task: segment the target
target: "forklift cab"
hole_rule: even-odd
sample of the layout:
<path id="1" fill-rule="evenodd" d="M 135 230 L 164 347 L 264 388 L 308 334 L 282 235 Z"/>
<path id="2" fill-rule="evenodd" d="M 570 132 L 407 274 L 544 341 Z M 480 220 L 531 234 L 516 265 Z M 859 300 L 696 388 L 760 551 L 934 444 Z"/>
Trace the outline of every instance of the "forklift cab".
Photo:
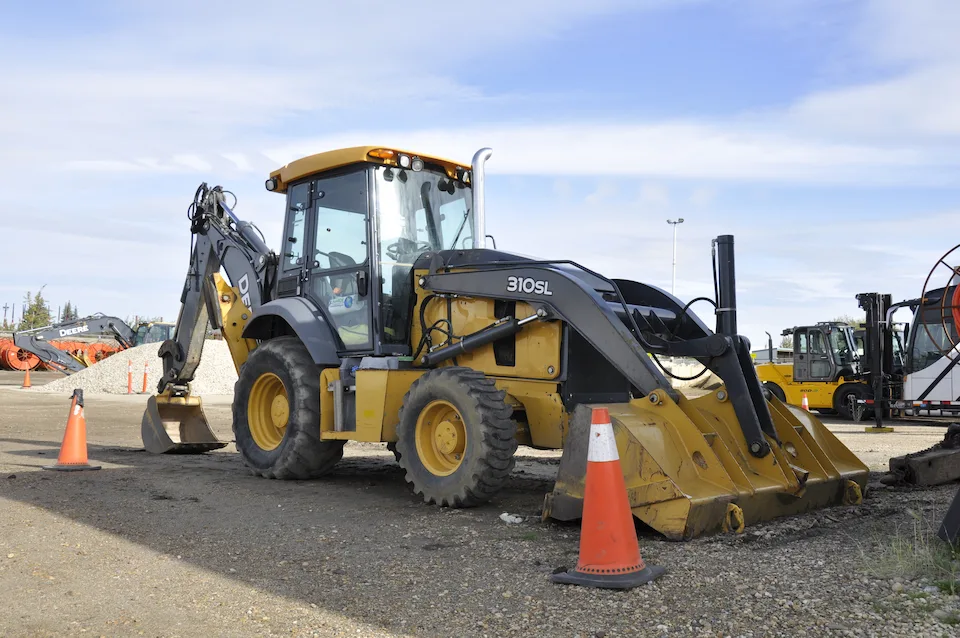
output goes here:
<path id="1" fill-rule="evenodd" d="M 343 356 L 382 355 L 411 356 L 410 330 L 415 300 L 412 269 L 418 258 L 427 252 L 477 247 L 470 169 L 445 160 L 436 160 L 387 149 L 359 147 L 333 153 L 353 153 L 354 161 L 326 170 L 322 168 L 285 186 L 287 201 L 284 240 L 278 272 L 276 297 L 304 296 L 315 304 L 339 339 L 338 349 Z M 332 162 L 322 154 L 307 159 L 319 165 Z"/>
<path id="2" fill-rule="evenodd" d="M 857 352 L 852 328 L 844 324 L 834 323 L 821 323 L 814 326 L 799 327 L 784 332 L 785 336 L 793 332 L 794 348 L 793 380 L 799 382 L 834 382 L 843 377 L 852 376 L 858 369 L 860 359 Z"/>

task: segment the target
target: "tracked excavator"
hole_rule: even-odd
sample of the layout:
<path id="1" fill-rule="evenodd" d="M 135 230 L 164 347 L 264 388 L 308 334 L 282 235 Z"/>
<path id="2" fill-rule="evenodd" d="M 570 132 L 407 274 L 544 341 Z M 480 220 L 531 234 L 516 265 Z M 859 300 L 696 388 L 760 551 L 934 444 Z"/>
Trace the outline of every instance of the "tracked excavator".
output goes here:
<path id="1" fill-rule="evenodd" d="M 563 451 L 556 482 L 544 501 L 543 517 L 571 521 L 581 517 L 591 406 L 609 408 L 630 503 L 635 517 L 671 539 L 687 539 L 816 508 L 860 502 L 869 471 L 814 415 L 784 404 L 761 387 L 750 358 L 748 341 L 737 333 L 733 236 L 719 236 L 714 242 L 717 330 L 711 330 L 684 302 L 652 285 L 604 276 L 570 260 L 540 260 L 498 250 L 485 232 L 483 165 L 493 152 L 482 148 L 469 164 L 386 147 L 364 146 L 326 152 L 296 160 L 271 173 L 264 186 L 285 202 L 284 230 L 278 255 L 268 248 L 260 231 L 236 215 L 223 188 L 201 184 L 189 210 L 193 247 L 174 338 L 160 347 L 164 373 L 142 419 L 144 448 L 153 453 L 198 453 L 226 446 L 210 430 L 200 398 L 190 390 L 208 326 L 221 329 L 239 372 L 233 404 L 233 433 L 238 451 L 253 473 L 274 479 L 309 479 L 329 473 L 341 457 L 345 441 L 384 442 L 393 449 L 413 490 L 428 502 L 453 507 L 477 506 L 495 496 L 511 473 L 518 444 Z M 692 399 L 676 391 L 654 360 L 661 355 L 693 357 L 723 380 L 722 387 Z"/>
<path id="2" fill-rule="evenodd" d="M 135 329 L 119 318 L 97 313 L 89 316 L 39 328 L 16 332 L 13 336 L 14 345 L 37 356 L 47 367 L 68 374 L 81 371 L 93 362 L 58 348 L 53 344 L 53 340 L 87 336 L 106 336 L 114 338 L 123 350 L 148 343 L 164 342 L 172 336 L 174 324 L 159 322 L 141 322 Z"/>

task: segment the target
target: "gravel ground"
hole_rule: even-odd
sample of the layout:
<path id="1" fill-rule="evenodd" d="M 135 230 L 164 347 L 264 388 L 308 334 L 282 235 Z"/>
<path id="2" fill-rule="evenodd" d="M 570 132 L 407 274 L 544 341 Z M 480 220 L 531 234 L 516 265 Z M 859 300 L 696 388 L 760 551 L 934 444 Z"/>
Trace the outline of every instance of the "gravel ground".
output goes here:
<path id="1" fill-rule="evenodd" d="M 87 393 L 126 394 L 128 386 L 128 362 L 132 362 L 134 392 L 142 392 L 144 367 L 148 363 L 147 392 L 154 393 L 162 373 L 162 361 L 157 355 L 160 343 L 152 343 L 125 350 L 79 372 L 36 388 L 36 392 L 70 392 L 75 388 L 81 388 Z M 238 376 L 225 341 L 208 339 L 205 343 L 202 358 L 192 385 L 193 391 L 201 395 L 232 393 Z"/>
<path id="2" fill-rule="evenodd" d="M 557 455 L 521 448 L 517 470 L 504 492 L 490 505 L 470 510 L 441 509 L 423 504 L 404 485 L 402 473 L 380 444 L 347 444 L 346 457 L 331 477 L 316 481 L 282 482 L 256 478 L 247 473 L 233 447 L 200 457 L 156 457 L 139 451 L 139 422 L 145 397 L 93 395 L 86 404 L 91 457 L 105 468 L 100 472 L 64 474 L 38 471 L 56 457 L 67 409 L 66 397 L 0 388 L 0 584 L 7 613 L 0 615 L 0 636 L 127 635 L 182 636 L 515 636 L 957 636 L 958 598 L 944 594 L 929 580 L 875 576 L 875 566 L 894 537 L 912 534 L 915 511 L 925 520 L 938 521 L 957 486 L 926 490 L 881 489 L 875 480 L 863 506 L 833 509 L 749 528 L 745 534 L 671 544 L 641 529 L 641 547 L 647 562 L 667 567 L 667 574 L 656 583 L 626 593 L 551 585 L 549 572 L 577 561 L 578 526 L 541 523 L 537 514 L 557 463 Z M 840 436 L 857 452 L 883 445 L 909 452 L 921 436 L 909 430 L 877 440 L 848 424 Z M 217 434 L 229 438 L 229 399 L 205 396 L 206 411 Z M 521 525 L 505 525 L 498 517 L 505 511 L 522 516 Z"/>
<path id="3" fill-rule="evenodd" d="M 0 388 L 0 583 L 6 613 L 0 615 L 0 636 L 127 635 L 178 636 L 581 636 L 957 636 L 958 600 L 927 581 L 890 569 L 887 548 L 895 538 L 911 539 L 916 520 L 938 522 L 957 486 L 928 489 L 881 489 L 875 479 L 862 506 L 837 508 L 748 528 L 747 533 L 672 544 L 641 529 L 641 547 L 646 560 L 669 570 L 658 582 L 626 593 L 552 585 L 548 576 L 555 568 L 576 564 L 579 527 L 541 522 L 538 513 L 558 460 L 556 454 L 520 448 L 517 472 L 492 504 L 469 510 L 441 509 L 421 503 L 404 484 L 402 473 L 382 444 L 351 444 L 333 475 L 317 481 L 279 482 L 250 476 L 232 446 L 202 457 L 152 456 L 141 451 L 138 427 L 145 397 L 92 395 L 86 406 L 91 458 L 105 468 L 98 472 L 61 474 L 39 470 L 56 458 L 68 406 L 66 397 Z M 839 436 L 858 453 L 885 446 L 905 453 L 926 435 L 903 428 L 894 435 L 866 435 L 850 424 Z M 229 398 L 205 396 L 206 411 L 217 434 L 229 438 Z M 498 518 L 503 511 L 523 517 L 521 525 L 507 525 Z M 878 564 L 892 573 L 878 577 Z"/>

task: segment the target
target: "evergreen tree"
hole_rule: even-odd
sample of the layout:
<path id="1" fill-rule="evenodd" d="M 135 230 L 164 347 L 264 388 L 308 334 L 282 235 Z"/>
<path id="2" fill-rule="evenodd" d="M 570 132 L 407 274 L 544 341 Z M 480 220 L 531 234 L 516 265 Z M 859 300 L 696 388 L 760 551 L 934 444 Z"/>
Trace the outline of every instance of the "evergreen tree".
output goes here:
<path id="1" fill-rule="evenodd" d="M 75 308 L 70 301 L 67 301 L 63 309 L 61 321 L 64 322 L 75 320 L 79 317 Z"/>
<path id="2" fill-rule="evenodd" d="M 18 326 L 18 330 L 25 330 L 50 325 L 51 321 L 50 309 L 42 295 L 43 286 L 34 296 L 28 291 L 24 299 L 24 304 L 25 308 L 23 316 Z"/>

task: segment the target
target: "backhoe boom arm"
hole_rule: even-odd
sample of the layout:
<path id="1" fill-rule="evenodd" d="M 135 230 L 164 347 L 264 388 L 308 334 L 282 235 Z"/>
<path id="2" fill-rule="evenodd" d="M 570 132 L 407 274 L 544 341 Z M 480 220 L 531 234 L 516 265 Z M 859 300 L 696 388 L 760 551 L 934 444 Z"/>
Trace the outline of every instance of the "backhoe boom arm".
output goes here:
<path id="1" fill-rule="evenodd" d="M 225 202 L 225 192 L 219 185 L 211 188 L 204 183 L 198 189 L 190 211 L 192 242 L 190 262 L 181 297 L 181 307 L 173 339 L 162 343 L 159 354 L 163 361 L 163 375 L 158 384 L 158 394 L 169 390 L 176 396 L 188 394 L 188 383 L 192 381 L 200 361 L 207 330 L 222 328 L 218 302 L 213 275 L 224 269 L 232 286 L 238 290 L 241 303 L 251 311 L 268 301 L 275 274 L 277 261 L 275 254 L 268 248 L 254 225 L 239 219 Z"/>

